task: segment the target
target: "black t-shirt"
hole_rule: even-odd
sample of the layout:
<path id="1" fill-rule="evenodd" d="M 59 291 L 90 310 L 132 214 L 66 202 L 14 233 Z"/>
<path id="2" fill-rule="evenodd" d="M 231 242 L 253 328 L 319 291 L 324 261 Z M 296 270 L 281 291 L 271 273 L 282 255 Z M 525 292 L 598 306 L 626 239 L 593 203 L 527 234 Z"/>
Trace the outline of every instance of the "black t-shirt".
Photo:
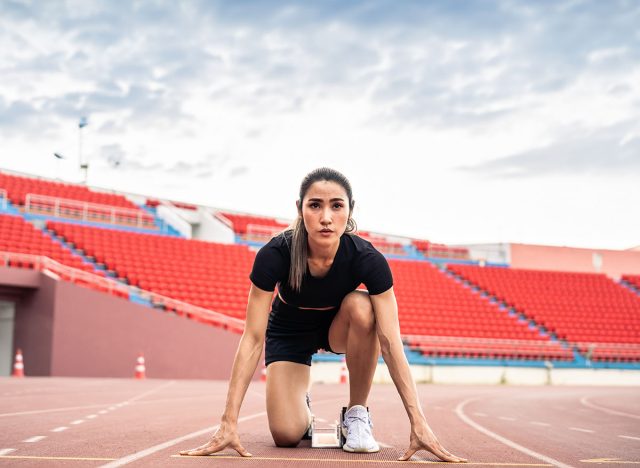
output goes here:
<path id="1" fill-rule="evenodd" d="M 289 272 L 291 257 L 290 249 L 293 231 L 289 230 L 276 236 L 260 249 L 256 256 L 250 278 L 253 284 L 262 290 L 273 291 L 277 285 L 283 300 L 290 306 L 313 308 L 339 307 L 344 297 L 363 283 L 371 295 L 383 293 L 393 286 L 392 274 L 385 257 L 372 246 L 370 242 L 351 234 L 343 234 L 332 265 L 324 277 L 318 278 L 312 276 L 308 267 L 303 279 L 300 292 L 293 291 L 289 285 Z"/>

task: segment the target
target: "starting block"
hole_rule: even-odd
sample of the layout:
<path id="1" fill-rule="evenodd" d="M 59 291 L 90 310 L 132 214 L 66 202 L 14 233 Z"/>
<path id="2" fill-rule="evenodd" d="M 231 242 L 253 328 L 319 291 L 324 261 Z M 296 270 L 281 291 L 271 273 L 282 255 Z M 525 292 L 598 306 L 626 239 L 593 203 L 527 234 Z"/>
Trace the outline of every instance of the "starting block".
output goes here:
<path id="1" fill-rule="evenodd" d="M 345 412 L 347 408 L 343 407 L 340 413 L 340 419 L 334 423 L 323 427 L 318 424 L 314 417 L 311 424 L 311 448 L 342 448 L 345 442 L 345 437 L 342 430 Z"/>

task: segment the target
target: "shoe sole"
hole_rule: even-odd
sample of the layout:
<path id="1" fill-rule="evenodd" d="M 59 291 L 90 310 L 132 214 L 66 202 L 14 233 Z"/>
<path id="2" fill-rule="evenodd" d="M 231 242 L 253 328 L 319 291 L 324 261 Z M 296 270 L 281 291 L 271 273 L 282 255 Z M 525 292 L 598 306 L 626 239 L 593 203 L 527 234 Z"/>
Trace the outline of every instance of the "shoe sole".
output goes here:
<path id="1" fill-rule="evenodd" d="M 380 449 L 379 447 L 372 449 L 354 449 L 350 447 L 347 445 L 343 445 L 343 451 L 349 452 L 352 453 L 374 453 L 379 451 Z"/>
<path id="2" fill-rule="evenodd" d="M 352 453 L 375 453 L 379 451 L 380 449 L 379 445 L 376 442 L 376 447 L 372 449 L 361 448 L 359 449 L 355 449 L 349 446 L 345 443 L 342 447 L 343 451 L 349 452 Z M 342 429 L 342 434 L 346 441 L 347 433 L 346 435 L 346 430 L 343 426 Z"/>

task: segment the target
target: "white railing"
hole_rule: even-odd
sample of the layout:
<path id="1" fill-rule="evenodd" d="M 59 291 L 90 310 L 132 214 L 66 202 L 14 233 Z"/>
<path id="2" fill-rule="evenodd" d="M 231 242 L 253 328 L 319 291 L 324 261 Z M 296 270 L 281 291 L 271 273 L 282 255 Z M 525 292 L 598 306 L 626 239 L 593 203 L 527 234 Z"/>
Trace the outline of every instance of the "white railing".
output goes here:
<path id="1" fill-rule="evenodd" d="M 1 189 L 0 187 L 0 208 L 5 209 L 7 208 L 7 200 L 8 200 L 7 196 L 7 192 L 5 189 Z"/>
<path id="2" fill-rule="evenodd" d="M 572 354 L 571 350 L 564 348 L 559 343 L 546 340 L 524 340 L 442 336 L 403 335 L 403 339 L 408 345 L 435 352 L 456 352 L 460 354 L 470 353 L 511 355 L 518 354 L 518 349 L 524 354 L 531 355 L 538 352 L 543 358 L 551 354 L 557 355 L 561 354 L 568 357 Z M 640 359 L 640 343 L 591 343 L 569 343 L 573 347 L 577 347 L 580 352 L 584 354 L 587 359 L 596 360 L 626 359 L 636 361 Z"/>
<path id="3" fill-rule="evenodd" d="M 133 226 L 143 228 L 156 229 L 153 217 L 142 210 L 117 207 L 106 205 L 29 193 L 25 198 L 25 212 L 35 214 L 44 214 L 56 217 L 72 218 L 84 221 Z"/>
<path id="4" fill-rule="evenodd" d="M 640 360 L 640 343 L 617 343 L 595 342 L 586 343 L 584 342 L 575 343 L 579 351 L 584 354 L 587 359 L 592 360 L 608 359 L 612 356 L 622 359 Z"/>
<path id="5" fill-rule="evenodd" d="M 517 354 L 518 350 L 528 355 L 534 354 L 538 352 L 543 356 L 551 354 L 561 354 L 567 357 L 573 357 L 570 350 L 562 347 L 559 343 L 546 340 L 526 340 L 510 339 L 443 336 L 411 335 L 402 335 L 403 341 L 410 346 L 421 348 L 423 350 L 427 349 L 434 352 L 452 352 L 460 354 L 476 353 L 481 354 Z"/>
<path id="6" fill-rule="evenodd" d="M 232 230 L 233 230 L 233 222 L 228 218 L 221 213 L 217 211 L 213 211 L 213 216 L 216 218 Z"/>
<path id="7" fill-rule="evenodd" d="M 70 282 L 82 286 L 108 293 L 119 297 L 128 298 L 132 295 L 137 296 L 149 301 L 154 305 L 162 305 L 168 310 L 195 320 L 204 322 L 237 333 L 242 333 L 244 329 L 244 321 L 227 315 L 180 301 L 149 291 L 142 290 L 136 287 L 123 284 L 112 279 L 103 277 L 89 272 L 70 267 L 44 256 L 0 251 L 0 266 L 24 268 L 28 268 L 43 272 L 54 278 Z"/>
<path id="8" fill-rule="evenodd" d="M 128 297 L 129 292 L 128 286 L 107 278 L 85 271 L 64 265 L 45 256 L 2 251 L 0 251 L 0 266 L 28 268 L 51 274 L 55 277 L 77 284 L 91 286 L 104 292 L 115 295 Z"/>
<path id="9" fill-rule="evenodd" d="M 267 241 L 287 228 L 280 226 L 267 225 L 253 224 L 247 224 L 246 229 L 245 239 L 248 240 L 263 241 L 267 240 Z"/>

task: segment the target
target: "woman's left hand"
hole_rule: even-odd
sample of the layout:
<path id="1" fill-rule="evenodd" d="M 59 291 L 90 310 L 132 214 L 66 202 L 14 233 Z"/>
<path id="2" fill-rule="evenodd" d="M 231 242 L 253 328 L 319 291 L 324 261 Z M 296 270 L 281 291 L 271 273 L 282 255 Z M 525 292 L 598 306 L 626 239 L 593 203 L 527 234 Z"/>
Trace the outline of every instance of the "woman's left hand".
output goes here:
<path id="1" fill-rule="evenodd" d="M 426 450 L 432 453 L 442 460 L 449 462 L 466 462 L 469 460 L 453 455 L 442 446 L 431 429 L 425 421 L 424 423 L 412 427 L 410 439 L 410 447 L 403 456 L 397 460 L 404 461 L 408 460 L 419 450 Z"/>

